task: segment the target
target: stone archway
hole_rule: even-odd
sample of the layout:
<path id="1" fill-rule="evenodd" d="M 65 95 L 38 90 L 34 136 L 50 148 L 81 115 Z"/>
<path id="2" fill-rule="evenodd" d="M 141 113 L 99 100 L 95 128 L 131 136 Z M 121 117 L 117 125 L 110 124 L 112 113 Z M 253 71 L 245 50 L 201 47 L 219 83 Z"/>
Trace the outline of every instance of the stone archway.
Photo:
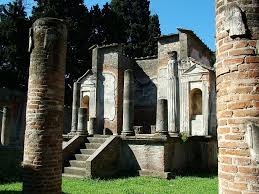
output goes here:
<path id="1" fill-rule="evenodd" d="M 190 96 L 190 118 L 193 119 L 197 115 L 202 115 L 202 91 L 200 89 L 196 88 L 192 90 L 191 89 Z"/>
<path id="2" fill-rule="evenodd" d="M 87 121 L 89 121 L 89 107 L 90 97 L 87 95 L 86 95 L 82 97 L 81 102 L 81 106 L 82 108 L 86 108 L 87 110 Z"/>

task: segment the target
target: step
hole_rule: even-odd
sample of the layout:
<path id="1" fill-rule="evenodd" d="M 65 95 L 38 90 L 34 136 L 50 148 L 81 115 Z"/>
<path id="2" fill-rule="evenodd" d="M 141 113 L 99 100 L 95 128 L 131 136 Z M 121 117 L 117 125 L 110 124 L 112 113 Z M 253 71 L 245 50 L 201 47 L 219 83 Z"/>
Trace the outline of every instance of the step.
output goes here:
<path id="1" fill-rule="evenodd" d="M 85 168 L 71 167 L 65 167 L 64 170 L 64 174 L 67 174 L 79 176 L 85 176 L 86 174 L 86 172 Z"/>
<path id="2" fill-rule="evenodd" d="M 95 149 L 80 149 L 80 151 L 82 154 L 91 155 L 97 150 Z"/>
<path id="3" fill-rule="evenodd" d="M 90 153 L 89 155 L 85 154 L 75 154 L 76 161 L 77 160 L 81 161 L 85 161 L 90 157 Z"/>
<path id="4" fill-rule="evenodd" d="M 72 167 L 85 168 L 86 166 L 86 162 L 85 161 L 71 160 L 69 162 L 71 166 Z"/>
<path id="5" fill-rule="evenodd" d="M 92 137 L 105 138 L 107 138 L 111 136 L 112 135 L 106 135 L 96 134 Z"/>
<path id="6" fill-rule="evenodd" d="M 86 149 L 98 149 L 102 144 L 103 143 L 85 143 Z"/>
<path id="7" fill-rule="evenodd" d="M 106 138 L 98 137 L 89 137 L 87 138 L 90 143 L 104 143 L 106 140 Z"/>

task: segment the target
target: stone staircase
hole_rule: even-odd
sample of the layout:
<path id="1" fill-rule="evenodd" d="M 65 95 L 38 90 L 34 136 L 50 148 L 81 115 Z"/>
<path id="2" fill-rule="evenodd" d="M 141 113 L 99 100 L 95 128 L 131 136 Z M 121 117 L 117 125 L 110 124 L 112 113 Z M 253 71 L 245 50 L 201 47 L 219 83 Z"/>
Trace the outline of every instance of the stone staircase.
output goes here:
<path id="1" fill-rule="evenodd" d="M 66 177 L 81 178 L 89 176 L 90 172 L 89 165 L 87 165 L 87 159 L 104 143 L 109 136 L 105 135 L 94 135 L 96 136 L 86 138 L 88 141 L 82 146 L 78 152 L 79 153 L 74 154 L 73 159 L 69 161 L 70 166 L 64 167 L 64 171 L 63 176 Z"/>

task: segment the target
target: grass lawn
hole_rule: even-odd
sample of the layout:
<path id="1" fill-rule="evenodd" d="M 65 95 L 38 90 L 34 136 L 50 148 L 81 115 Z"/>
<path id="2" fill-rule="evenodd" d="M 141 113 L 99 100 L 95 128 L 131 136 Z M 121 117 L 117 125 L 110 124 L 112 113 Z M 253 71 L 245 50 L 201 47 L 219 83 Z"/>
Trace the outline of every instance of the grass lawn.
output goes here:
<path id="1" fill-rule="evenodd" d="M 218 194 L 218 185 L 217 176 L 208 176 L 202 177 L 194 176 L 190 176 L 182 177 L 178 176 L 174 179 L 170 180 L 165 180 L 156 178 L 144 177 L 137 177 L 120 179 L 104 180 L 93 180 L 87 179 L 81 180 L 75 179 L 63 178 L 63 183 L 62 188 L 64 193 L 69 194 Z M 21 193 L 22 185 L 21 183 L 12 183 L 10 184 L 0 184 L 0 194 L 10 194 L 12 193 L 17 194 Z"/>

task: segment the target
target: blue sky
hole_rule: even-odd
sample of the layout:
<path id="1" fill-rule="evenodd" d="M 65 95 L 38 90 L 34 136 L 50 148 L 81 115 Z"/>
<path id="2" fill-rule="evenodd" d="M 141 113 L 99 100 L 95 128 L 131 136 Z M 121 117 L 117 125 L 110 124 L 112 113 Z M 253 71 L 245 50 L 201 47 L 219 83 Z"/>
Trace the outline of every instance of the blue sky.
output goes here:
<path id="1" fill-rule="evenodd" d="M 167 34 L 176 32 L 176 28 L 179 27 L 191 29 L 213 50 L 215 50 L 215 39 L 214 4 L 214 0 L 154 0 L 150 0 L 150 8 L 152 13 L 159 15 L 162 34 Z M 92 5 L 98 4 L 102 5 L 110 0 L 84 0 L 89 10 Z M 24 0 L 28 10 L 29 10 L 33 3 L 33 0 Z M 0 4 L 10 2 L 10 0 L 0 0 Z"/>

